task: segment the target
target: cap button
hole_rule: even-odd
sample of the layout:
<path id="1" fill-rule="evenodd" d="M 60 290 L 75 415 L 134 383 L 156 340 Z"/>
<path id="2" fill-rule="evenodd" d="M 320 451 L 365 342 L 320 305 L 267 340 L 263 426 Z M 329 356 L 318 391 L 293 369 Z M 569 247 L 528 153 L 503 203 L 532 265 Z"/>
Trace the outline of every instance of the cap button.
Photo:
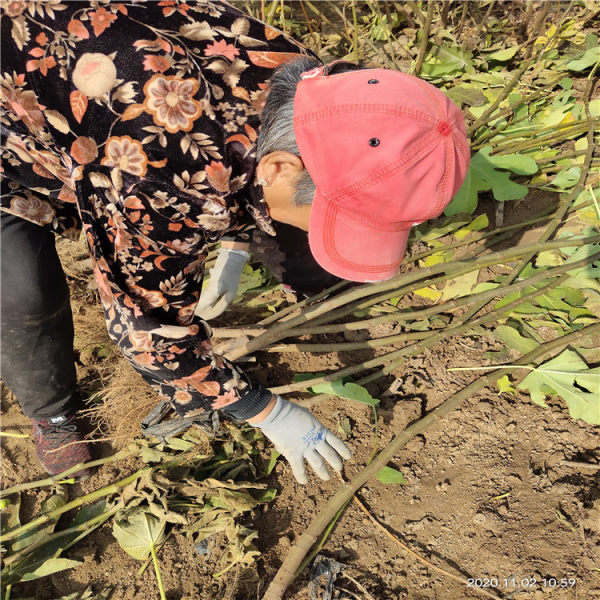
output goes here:
<path id="1" fill-rule="evenodd" d="M 446 122 L 440 122 L 437 128 L 438 132 L 443 136 L 447 136 L 450 135 L 451 131 L 450 125 Z"/>

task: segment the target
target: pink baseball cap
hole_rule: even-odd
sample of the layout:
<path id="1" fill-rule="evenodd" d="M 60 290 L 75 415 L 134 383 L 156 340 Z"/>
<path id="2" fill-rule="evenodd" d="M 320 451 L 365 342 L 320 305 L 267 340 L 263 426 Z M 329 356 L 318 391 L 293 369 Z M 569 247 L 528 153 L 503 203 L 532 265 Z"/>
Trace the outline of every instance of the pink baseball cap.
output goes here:
<path id="1" fill-rule="evenodd" d="M 316 186 L 309 224 L 309 241 L 312 254 L 324 269 L 344 279 L 361 282 L 383 281 L 396 274 L 405 252 L 411 227 L 428 219 L 439 216 L 458 190 L 466 175 L 470 158 L 463 117 L 459 108 L 439 90 L 421 79 L 394 70 L 370 69 L 330 74 L 332 64 L 305 72 L 297 87 L 294 104 L 294 130 L 301 157 Z"/>

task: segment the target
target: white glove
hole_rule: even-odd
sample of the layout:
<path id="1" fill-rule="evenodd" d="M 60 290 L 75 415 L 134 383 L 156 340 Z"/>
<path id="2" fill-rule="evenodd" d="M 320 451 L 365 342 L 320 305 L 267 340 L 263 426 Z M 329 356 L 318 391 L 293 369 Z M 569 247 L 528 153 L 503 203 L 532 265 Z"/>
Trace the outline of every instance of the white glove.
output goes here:
<path id="1" fill-rule="evenodd" d="M 249 257 L 249 253 L 243 250 L 221 247 L 214 265 L 210 272 L 210 280 L 208 285 L 203 291 L 194 314 L 205 320 L 211 320 L 224 312 L 227 307 L 236 296 L 242 270 Z"/>
<path id="2" fill-rule="evenodd" d="M 330 476 L 323 459 L 327 461 L 331 467 L 337 471 L 341 471 L 343 465 L 342 460 L 351 458 L 351 452 L 343 442 L 317 420 L 309 410 L 299 406 L 277 396 L 276 404 L 269 415 L 261 422 L 251 424 L 261 429 L 265 435 L 271 440 L 277 450 L 287 459 L 298 482 L 305 485 L 308 481 L 304 462 L 305 458 L 321 479 L 329 480 Z"/>

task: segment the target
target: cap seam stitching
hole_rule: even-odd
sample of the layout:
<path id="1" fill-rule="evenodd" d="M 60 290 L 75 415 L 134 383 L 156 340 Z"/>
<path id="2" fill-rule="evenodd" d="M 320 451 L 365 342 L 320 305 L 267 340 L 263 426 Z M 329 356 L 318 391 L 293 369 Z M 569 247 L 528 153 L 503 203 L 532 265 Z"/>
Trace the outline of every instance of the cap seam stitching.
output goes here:
<path id="1" fill-rule="evenodd" d="M 331 225 L 335 224 L 332 207 L 328 207 L 326 215 L 325 230 L 325 249 L 330 259 L 340 266 L 364 273 L 376 273 L 393 269 L 397 269 L 402 262 L 402 258 L 397 262 L 384 265 L 372 266 L 362 265 L 345 259 L 336 249 L 331 232 Z"/>
<path id="2" fill-rule="evenodd" d="M 434 138 L 443 137 L 435 130 L 419 144 L 417 148 L 412 151 L 412 155 L 408 157 L 404 157 L 392 163 L 380 168 L 363 179 L 337 191 L 327 194 L 320 192 L 327 200 L 334 201 L 339 197 L 346 196 L 360 190 L 367 185 L 375 183 L 382 178 L 390 175 L 396 171 L 408 166 L 421 159 L 421 154 Z"/>
<path id="3" fill-rule="evenodd" d="M 344 114 L 363 113 L 367 112 L 402 116 L 407 115 L 431 125 L 436 125 L 439 120 L 419 111 L 397 107 L 387 104 L 346 104 L 331 108 L 323 109 L 302 115 L 294 116 L 294 127 L 301 127 L 319 120 Z"/>

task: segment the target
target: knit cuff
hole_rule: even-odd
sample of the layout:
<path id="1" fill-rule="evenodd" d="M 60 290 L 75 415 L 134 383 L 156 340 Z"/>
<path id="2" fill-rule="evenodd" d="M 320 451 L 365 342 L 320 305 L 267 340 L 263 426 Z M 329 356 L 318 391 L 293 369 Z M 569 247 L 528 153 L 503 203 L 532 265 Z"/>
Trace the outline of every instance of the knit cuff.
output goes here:
<path id="1" fill-rule="evenodd" d="M 259 414 L 268 404 L 272 397 L 272 393 L 267 389 L 261 386 L 256 386 L 236 402 L 226 406 L 220 410 L 235 420 L 247 420 Z"/>

